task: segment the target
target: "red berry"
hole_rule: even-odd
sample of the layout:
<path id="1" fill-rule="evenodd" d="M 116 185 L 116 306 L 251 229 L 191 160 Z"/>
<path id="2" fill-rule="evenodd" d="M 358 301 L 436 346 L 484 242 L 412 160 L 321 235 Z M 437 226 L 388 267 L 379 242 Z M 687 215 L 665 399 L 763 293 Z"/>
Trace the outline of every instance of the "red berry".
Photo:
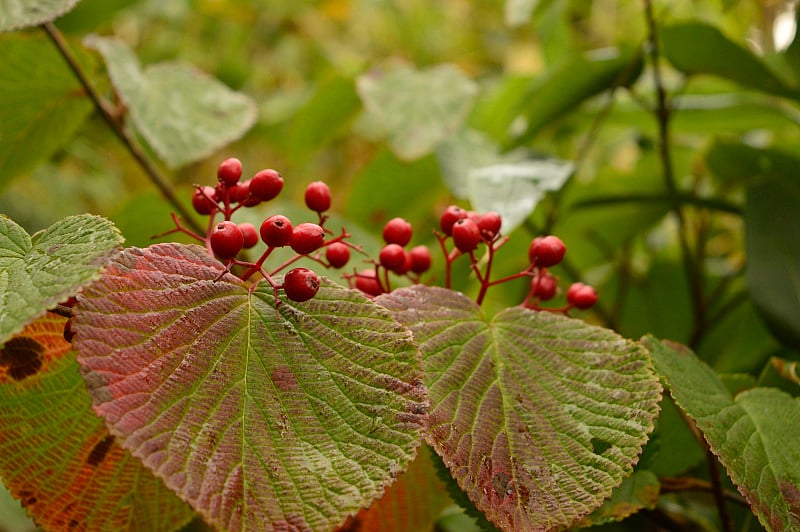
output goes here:
<path id="1" fill-rule="evenodd" d="M 410 270 L 415 273 L 420 274 L 429 270 L 431 266 L 432 260 L 430 251 L 427 246 L 420 245 L 412 248 L 409 253 L 410 259 Z"/>
<path id="2" fill-rule="evenodd" d="M 334 242 L 326 247 L 326 259 L 331 266 L 335 268 L 341 268 L 346 265 L 350 257 L 350 250 L 348 246 L 341 242 Z"/>
<path id="3" fill-rule="evenodd" d="M 477 223 L 482 238 L 487 241 L 491 241 L 499 234 L 502 223 L 502 219 L 500 215 L 492 210 L 481 215 Z"/>
<path id="4" fill-rule="evenodd" d="M 235 158 L 228 158 L 221 162 L 218 167 L 217 172 L 218 180 L 222 183 L 228 186 L 233 186 L 238 182 L 242 174 L 242 165 L 239 159 Z"/>
<path id="5" fill-rule="evenodd" d="M 316 273 L 309 269 L 300 267 L 292 269 L 284 275 L 283 289 L 289 299 L 296 302 L 302 302 L 313 298 L 318 291 L 320 284 L 320 280 Z"/>
<path id="6" fill-rule="evenodd" d="M 264 220 L 260 228 L 260 234 L 262 239 L 268 247 L 282 247 L 288 245 L 291 240 L 293 233 L 293 227 L 289 219 L 282 215 L 273 215 Z"/>
<path id="7" fill-rule="evenodd" d="M 238 203 L 245 202 L 249 198 L 250 194 L 250 186 L 251 180 L 247 180 L 242 182 L 237 183 L 235 187 L 231 187 L 229 190 L 229 198 L 231 202 Z"/>
<path id="8" fill-rule="evenodd" d="M 532 295 L 543 301 L 551 300 L 555 296 L 557 289 L 557 280 L 554 276 L 542 271 L 532 278 L 530 287 Z"/>
<path id="9" fill-rule="evenodd" d="M 192 204 L 195 210 L 198 214 L 205 215 L 211 214 L 215 210 L 217 209 L 216 194 L 214 187 L 208 186 L 204 186 L 195 189 L 195 191 L 192 196 Z"/>
<path id="10" fill-rule="evenodd" d="M 567 292 L 566 297 L 568 303 L 580 309 L 587 309 L 596 304 L 598 297 L 596 290 L 592 286 L 579 282 L 571 284 Z"/>
<path id="11" fill-rule="evenodd" d="M 562 260 L 566 251 L 566 246 L 560 238 L 550 235 L 551 236 L 538 237 L 534 238 L 531 243 L 529 249 L 529 259 L 532 264 L 543 267 L 549 267 L 559 264 Z"/>
<path id="12" fill-rule="evenodd" d="M 257 198 L 262 201 L 270 201 L 279 195 L 283 187 L 283 179 L 277 171 L 272 169 L 265 169 L 258 172 L 250 181 L 250 195 Z"/>
<path id="13" fill-rule="evenodd" d="M 366 294 L 372 296 L 377 296 L 383 293 L 383 291 L 376 277 L 376 273 L 374 269 L 363 270 L 356 275 L 356 288 Z"/>
<path id="14" fill-rule="evenodd" d="M 222 221 L 217 224 L 212 231 L 210 237 L 210 243 L 212 251 L 220 258 L 224 260 L 235 257 L 243 248 L 244 238 L 242 232 L 236 224 L 230 221 Z"/>
<path id="15" fill-rule="evenodd" d="M 452 236 L 456 247 L 463 253 L 468 253 L 476 249 L 481 240 L 480 232 L 478 226 L 471 220 L 467 218 L 463 218 L 454 223 L 452 229 Z"/>
<path id="16" fill-rule="evenodd" d="M 452 228 L 456 221 L 463 219 L 467 217 L 467 211 L 454 205 L 450 205 L 442 214 L 440 218 L 440 227 L 443 233 L 444 233 L 448 236 L 452 236 Z"/>
<path id="17" fill-rule="evenodd" d="M 325 234 L 321 226 L 313 223 L 302 223 L 294 228 L 291 239 L 289 243 L 290 247 L 297 253 L 303 255 L 310 253 L 320 248 L 324 244 Z"/>
<path id="18" fill-rule="evenodd" d="M 405 246 L 410 242 L 412 235 L 412 227 L 410 223 L 399 216 L 388 221 L 384 226 L 382 234 L 384 241 L 388 244 L 397 244 L 401 246 Z"/>
<path id="19" fill-rule="evenodd" d="M 259 239 L 259 235 L 258 231 L 254 225 L 248 222 L 238 223 L 238 226 L 243 235 L 243 248 L 248 249 L 254 247 L 258 243 Z"/>
<path id="20" fill-rule="evenodd" d="M 318 213 L 321 213 L 328 210 L 331 204 L 331 193 L 327 184 L 321 181 L 317 181 L 309 184 L 306 189 L 304 197 L 306 205 L 309 209 Z"/>
<path id="21" fill-rule="evenodd" d="M 396 273 L 401 273 L 406 261 L 406 254 L 404 249 L 400 244 L 391 243 L 384 246 L 381 250 L 379 256 L 379 261 L 383 267 Z"/>

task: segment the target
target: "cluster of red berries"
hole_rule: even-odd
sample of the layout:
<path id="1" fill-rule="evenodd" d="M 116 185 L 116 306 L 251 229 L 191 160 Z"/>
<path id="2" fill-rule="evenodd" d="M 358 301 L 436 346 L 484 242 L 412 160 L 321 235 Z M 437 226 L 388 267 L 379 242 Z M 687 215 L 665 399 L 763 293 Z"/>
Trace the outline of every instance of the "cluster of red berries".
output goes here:
<path id="1" fill-rule="evenodd" d="M 397 217 L 387 221 L 382 230 L 384 245 L 380 250 L 378 260 L 373 262 L 373 268 L 363 270 L 355 274 L 345 276 L 353 287 L 358 289 L 370 296 L 375 296 L 391 291 L 390 273 L 399 276 L 405 276 L 414 283 L 419 282 L 421 275 L 430 269 L 432 261 L 430 250 L 425 245 L 420 245 L 407 249 L 407 245 L 411 242 L 413 231 L 412 225 L 405 219 Z"/>
<path id="2" fill-rule="evenodd" d="M 320 279 L 314 271 L 301 267 L 291 269 L 284 275 L 282 283 L 273 277 L 301 257 L 309 257 L 326 266 L 343 267 L 349 259 L 350 248 L 359 249 L 343 240 L 350 235 L 343 231 L 339 236 L 331 237 L 324 226 L 331 203 L 331 193 L 327 184 L 319 180 L 308 185 L 305 192 L 305 204 L 318 215 L 317 223 L 305 222 L 295 225 L 284 215 L 277 214 L 267 217 L 258 228 L 249 223 L 235 223 L 231 221 L 232 215 L 240 208 L 253 206 L 277 198 L 283 188 L 284 182 L 280 173 L 272 169 L 263 169 L 247 180 L 241 180 L 243 170 L 241 162 L 235 158 L 227 158 L 217 168 L 217 186 L 196 185 L 192 200 L 193 208 L 200 214 L 209 216 L 209 222 L 205 236 L 197 234 L 182 226 L 179 220 L 173 215 L 177 231 L 187 234 L 203 243 L 210 253 L 225 263 L 227 272 L 234 266 L 240 266 L 243 272 L 240 276 L 245 281 L 258 272 L 276 291 L 283 290 L 289 300 L 300 302 L 313 298 L 319 289 Z M 276 248 L 290 247 L 296 256 L 270 271 L 264 269 L 264 262 Z M 254 263 L 237 258 L 243 250 L 255 247 L 259 242 L 259 236 L 267 248 Z M 326 246 L 326 263 L 319 254 L 311 255 Z M 214 220 L 218 214 L 222 215 L 222 221 Z"/>
<path id="3" fill-rule="evenodd" d="M 539 303 L 553 299 L 558 292 L 558 279 L 547 269 L 560 263 L 565 255 L 566 247 L 559 237 L 548 235 L 534 238 L 529 247 L 529 265 L 523 270 L 516 274 L 496 280 L 491 280 L 490 275 L 495 252 L 508 241 L 508 237 L 501 235 L 502 219 L 498 213 L 490 212 L 479 214 L 451 204 L 442 214 L 439 221 L 441 233 L 436 233 L 446 261 L 445 284 L 449 289 L 451 281 L 451 265 L 460 256 L 469 256 L 472 269 L 482 286 L 476 299 L 478 305 L 482 302 L 489 287 L 523 277 L 530 277 L 530 289 L 522 305 L 532 309 L 566 312 L 572 308 L 588 309 L 597 302 L 597 294 L 594 288 L 583 283 L 573 283 L 566 292 L 567 306 L 559 309 L 547 309 L 540 307 Z M 487 256 L 482 269 L 475 253 L 481 245 L 486 246 Z M 452 248 L 448 250 L 448 243 L 452 239 Z"/>

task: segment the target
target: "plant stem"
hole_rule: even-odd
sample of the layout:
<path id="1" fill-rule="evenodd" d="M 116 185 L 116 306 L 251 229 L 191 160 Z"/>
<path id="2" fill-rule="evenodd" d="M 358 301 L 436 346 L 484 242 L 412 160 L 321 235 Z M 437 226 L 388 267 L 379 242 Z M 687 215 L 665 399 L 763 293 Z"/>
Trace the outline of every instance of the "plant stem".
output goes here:
<path id="1" fill-rule="evenodd" d="M 90 81 L 70 49 L 64 37 L 51 21 L 41 25 L 41 27 L 49 37 L 80 83 L 102 117 L 145 173 L 150 180 L 158 189 L 163 196 L 189 225 L 194 230 L 200 234 L 203 230 L 192 215 L 178 199 L 172 187 L 148 157 L 135 139 L 126 129 L 116 110 L 105 100 L 98 93 Z"/>
<path id="2" fill-rule="evenodd" d="M 660 65 L 660 55 L 656 22 L 653 12 L 652 0 L 644 0 L 645 16 L 648 28 L 648 40 L 653 79 L 657 98 L 655 113 L 658 126 L 658 146 L 663 172 L 664 181 L 672 206 L 672 211 L 678 223 L 678 237 L 683 264 L 690 290 L 690 297 L 693 307 L 693 322 L 696 327 L 688 347 L 694 347 L 701 340 L 705 326 L 706 306 L 702 283 L 702 271 L 691 250 L 688 235 L 688 223 L 682 207 L 680 192 L 676 183 L 672 162 L 669 131 L 671 108 L 661 74 Z"/>

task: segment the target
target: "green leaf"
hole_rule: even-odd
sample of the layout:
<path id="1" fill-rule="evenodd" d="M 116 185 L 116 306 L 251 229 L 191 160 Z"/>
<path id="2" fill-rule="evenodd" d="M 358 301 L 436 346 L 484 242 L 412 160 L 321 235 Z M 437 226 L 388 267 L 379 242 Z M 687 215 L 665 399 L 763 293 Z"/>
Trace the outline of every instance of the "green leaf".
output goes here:
<path id="1" fill-rule="evenodd" d="M 541 159 L 497 164 L 473 169 L 469 173 L 469 195 L 472 206 L 479 212 L 496 211 L 502 216 L 502 232 L 508 234 L 521 224 L 534 210 L 547 191 L 559 190 L 573 173 L 575 167 L 572 163 L 555 159 Z"/>
<path id="2" fill-rule="evenodd" d="M 373 71 L 359 77 L 357 81 L 357 91 L 371 119 L 382 128 L 394 153 L 401 159 L 414 160 L 432 152 L 440 142 L 456 132 L 462 125 L 477 93 L 477 85 L 453 65 L 443 64 L 419 71 L 407 65 L 399 65 L 388 71 Z"/>
<path id="3" fill-rule="evenodd" d="M 773 333 L 785 344 L 795 349 L 800 349 L 800 245 L 800 218 L 797 210 L 800 205 L 800 185 L 795 174 L 785 174 L 759 181 L 748 187 L 745 214 L 745 246 L 747 254 L 746 278 L 749 292 L 757 309 Z"/>
<path id="4" fill-rule="evenodd" d="M 121 245 L 122 239 L 115 227 L 108 221 L 98 216 L 82 215 L 65 218 L 45 230 L 30 236 L 19 226 L 7 217 L 0 215 L 0 343 L 4 341 L 46 310 L 73 295 L 86 285 L 99 277 L 100 270 L 109 259 L 112 252 Z"/>
<path id="5" fill-rule="evenodd" d="M 17 175 L 30 171 L 40 162 L 48 159 L 71 139 L 92 111 L 92 103 L 85 96 L 79 83 L 51 43 L 41 36 L 14 34 L 0 37 L 0 70 L 3 74 L 0 78 L 0 188 Z M 94 70 L 86 54 L 77 54 L 81 64 L 88 70 Z"/>
<path id="6" fill-rule="evenodd" d="M 611 48 L 573 57 L 559 66 L 549 70 L 544 77 L 533 82 L 519 112 L 526 120 L 525 130 L 512 140 L 510 146 L 516 146 L 524 143 L 532 138 L 545 126 L 576 110 L 585 101 L 607 90 L 632 84 L 639 76 L 642 70 L 642 59 L 639 50 L 624 48 Z"/>
<path id="7" fill-rule="evenodd" d="M 706 163 L 711 171 L 726 184 L 739 185 L 752 183 L 771 176 L 780 179 L 784 176 L 794 176 L 800 173 L 800 158 L 787 151 L 773 148 L 758 148 L 739 142 L 728 141 L 717 139 L 711 146 L 705 156 Z"/>
<path id="8" fill-rule="evenodd" d="M 630 476 L 624 479 L 621 485 L 614 490 L 610 498 L 605 501 L 603 505 L 582 521 L 581 526 L 591 526 L 620 521 L 643 509 L 654 509 L 659 502 L 660 484 L 657 476 L 649 470 L 636 471 Z"/>
<path id="9" fill-rule="evenodd" d="M 51 21 L 72 9 L 79 0 L 0 0 L 0 32 L 10 31 L 26 27 L 34 26 Z"/>
<path id="10" fill-rule="evenodd" d="M 688 348 L 675 343 L 661 342 L 650 335 L 642 340 L 650 351 L 658 372 L 663 375 L 676 402 L 695 422 L 733 481 L 758 517 L 761 524 L 769 530 L 794 530 L 800 528 L 800 459 L 797 443 L 800 439 L 800 401 L 779 390 L 770 388 L 757 388 L 740 393 L 734 399 L 715 372 L 695 356 Z"/>
<path id="11" fill-rule="evenodd" d="M 593 511 L 631 471 L 654 423 L 661 389 L 645 351 L 636 343 L 621 338 L 612 331 L 559 315 L 512 307 L 488 319 L 476 304 L 456 291 L 418 285 L 378 297 L 376 301 L 389 309 L 412 330 L 422 352 L 431 406 L 427 438 L 471 500 L 498 528 L 510 530 L 549 530 L 566 528 Z"/>
<path id="12" fill-rule="evenodd" d="M 693 21 L 665 26 L 660 31 L 664 54 L 674 67 L 687 75 L 705 74 L 717 76 L 733 81 L 743 86 L 771 94 L 798 99 L 800 95 L 798 88 L 791 86 L 770 69 L 762 60 L 749 50 L 731 40 L 716 27 L 700 22 Z"/>
<path id="13" fill-rule="evenodd" d="M 254 123 L 257 115 L 255 103 L 246 95 L 236 92 L 190 65 L 174 62 L 152 65 L 142 70 L 136 56 L 118 39 L 90 36 L 85 39 L 86 45 L 99 51 L 105 60 L 110 78 L 135 127 L 159 156 L 171 166 L 181 166 L 204 158 L 217 149 L 241 137 Z"/>
<path id="14" fill-rule="evenodd" d="M 62 335 L 67 319 L 49 313 L 27 326 L 22 333 L 7 341 L 0 352 L 0 452 L 0 475 L 13 494 L 21 501 L 38 525 L 48 530 L 172 530 L 188 522 L 195 513 L 136 459 L 123 449 L 105 426 L 103 420 L 92 412 L 90 400 L 73 351 Z M 6 365 L 8 360 L 15 360 L 18 364 Z"/>
<path id="15" fill-rule="evenodd" d="M 420 442 L 426 407 L 419 355 L 408 330 L 359 292 L 325 282 L 316 296 L 307 302 L 275 301 L 272 288 L 264 281 L 254 289 L 229 273 L 199 245 L 159 244 L 145 249 L 127 248 L 104 272 L 102 278 L 84 290 L 74 315 L 75 346 L 96 411 L 104 417 L 112 433 L 212 525 L 227 530 L 249 530 L 269 528 L 329 529 L 375 499 L 414 456 Z"/>

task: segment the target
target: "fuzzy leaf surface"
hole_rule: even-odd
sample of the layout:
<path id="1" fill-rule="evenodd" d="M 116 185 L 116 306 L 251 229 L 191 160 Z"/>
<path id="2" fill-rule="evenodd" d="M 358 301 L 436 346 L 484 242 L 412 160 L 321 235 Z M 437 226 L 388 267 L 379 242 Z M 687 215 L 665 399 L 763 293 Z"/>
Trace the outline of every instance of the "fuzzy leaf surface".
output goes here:
<path id="1" fill-rule="evenodd" d="M 247 96 L 232 90 L 220 82 L 190 65 L 176 62 L 155 64 L 143 69 L 132 51 L 118 39 L 91 36 L 86 39 L 87 45 L 98 50 L 105 60 L 110 78 L 129 112 L 133 124 L 159 156 L 171 166 L 179 166 L 204 158 L 217 149 L 241 137 L 253 124 L 257 115 L 255 103 Z"/>
<path id="2" fill-rule="evenodd" d="M 658 341 L 651 335 L 643 340 L 650 350 L 658 372 L 664 376 L 675 402 L 694 420 L 714 453 L 725 467 L 731 479 L 748 502 L 764 527 L 775 531 L 800 529 L 800 455 L 797 444 L 800 439 L 800 400 L 774 388 L 754 388 L 740 393 L 733 397 L 715 372 L 686 347 L 678 344 Z"/>
<path id="3" fill-rule="evenodd" d="M 24 229 L 7 217 L 0 215 L 0 342 L 4 341 L 49 308 L 75 294 L 79 289 L 99 276 L 100 270 L 115 249 L 121 245 L 122 237 L 112 223 L 105 219 L 94 215 L 81 215 L 64 218 L 47 229 L 30 236 Z"/>
<path id="4" fill-rule="evenodd" d="M 505 530 L 553 530 L 566 528 L 594 510 L 631 471 L 654 423 L 661 389 L 645 351 L 639 344 L 623 339 L 611 331 L 563 316 L 512 307 L 489 319 L 476 304 L 458 292 L 439 288 L 417 286 L 396 291 L 376 299 L 412 330 L 422 352 L 430 403 L 428 439 L 470 499 L 494 524 Z"/>
<path id="5" fill-rule="evenodd" d="M 223 266 L 198 245 L 162 244 L 143 249 L 129 248 L 107 267 L 101 279 L 85 290 L 75 310 L 75 344 L 95 408 L 126 447 L 217 528 L 228 530 L 330 529 L 382 494 L 384 488 L 412 459 L 420 442 L 426 406 L 419 354 L 408 330 L 392 318 L 391 314 L 356 292 L 325 281 L 314 299 L 299 304 L 283 300 L 276 311 L 272 288 L 264 281 L 253 291 L 239 279 L 223 272 Z"/>
<path id="6" fill-rule="evenodd" d="M 79 0 L 0 0 L 0 32 L 4 32 L 37 25 L 51 21 L 72 9 Z"/>
<path id="7" fill-rule="evenodd" d="M 401 65 L 385 72 L 373 71 L 359 77 L 357 81 L 357 91 L 367 111 L 375 123 L 380 125 L 388 137 L 389 144 L 394 153 L 403 160 L 414 160 L 428 154 L 442 141 L 457 131 L 465 119 L 477 93 L 477 85 L 453 65 L 444 64 L 419 71 L 407 65 Z"/>
<path id="8" fill-rule="evenodd" d="M 39 526 L 47 530 L 172 530 L 189 521 L 195 513 L 112 437 L 102 419 L 92 412 L 91 403 L 71 347 L 63 338 L 65 318 L 48 313 L 34 321 L 5 344 L 0 352 L 0 456 L 0 475 L 15 497 L 19 499 Z"/>

